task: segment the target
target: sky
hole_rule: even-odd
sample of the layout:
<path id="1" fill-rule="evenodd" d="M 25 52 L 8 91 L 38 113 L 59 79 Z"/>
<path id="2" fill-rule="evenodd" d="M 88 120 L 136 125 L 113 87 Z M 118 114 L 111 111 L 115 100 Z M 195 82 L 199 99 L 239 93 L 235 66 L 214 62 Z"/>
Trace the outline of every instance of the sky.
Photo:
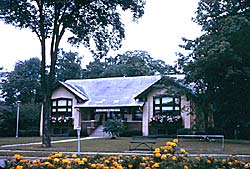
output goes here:
<path id="1" fill-rule="evenodd" d="M 191 20 L 195 15 L 198 4 L 198 0 L 176 0 L 172 1 L 168 0 L 147 0 L 143 17 L 138 20 L 138 23 L 133 22 L 130 14 L 126 13 L 123 15 L 123 19 L 125 26 L 126 37 L 123 43 L 122 48 L 115 52 L 110 52 L 107 56 L 114 56 L 119 53 L 121 54 L 127 51 L 142 50 L 149 52 L 150 56 L 155 59 L 160 59 L 171 65 L 174 65 L 177 59 L 176 52 L 184 51 L 178 45 L 183 44 L 182 37 L 193 39 L 201 35 L 201 28 Z M 14 70 L 15 62 L 27 60 L 33 57 L 39 57 L 41 60 L 41 56 L 40 44 L 35 34 L 28 29 L 23 29 L 21 30 L 10 25 L 6 25 L 0 20 L 0 67 L 4 67 L 5 70 L 10 71 Z M 80 56 L 84 56 L 82 63 L 83 67 L 93 60 L 91 54 L 82 45 L 78 48 L 74 47 L 67 43 L 67 38 L 63 38 L 59 48 L 63 48 L 67 53 L 69 51 L 78 52 Z"/>

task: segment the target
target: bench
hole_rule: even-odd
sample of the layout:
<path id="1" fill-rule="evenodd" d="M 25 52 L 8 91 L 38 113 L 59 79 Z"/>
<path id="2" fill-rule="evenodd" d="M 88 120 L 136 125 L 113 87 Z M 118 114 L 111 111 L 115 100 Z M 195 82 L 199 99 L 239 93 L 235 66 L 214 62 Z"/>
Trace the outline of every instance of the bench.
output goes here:
<path id="1" fill-rule="evenodd" d="M 152 151 L 154 147 L 153 147 L 157 140 L 158 139 L 154 137 L 142 136 L 136 136 L 132 137 L 129 143 L 130 143 L 129 146 L 129 150 L 150 150 Z"/>

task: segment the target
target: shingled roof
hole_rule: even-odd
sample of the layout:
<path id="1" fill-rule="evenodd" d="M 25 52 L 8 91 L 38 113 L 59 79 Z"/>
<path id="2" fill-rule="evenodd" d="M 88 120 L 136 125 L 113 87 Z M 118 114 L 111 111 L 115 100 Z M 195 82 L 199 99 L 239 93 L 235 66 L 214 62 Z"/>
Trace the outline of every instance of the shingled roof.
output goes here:
<path id="1" fill-rule="evenodd" d="M 144 102 L 135 99 L 136 97 L 156 83 L 162 78 L 159 75 L 155 76 L 148 76 L 126 77 L 100 78 L 94 79 L 88 79 L 68 80 L 64 82 L 59 82 L 65 87 L 84 101 L 83 103 L 79 103 L 76 107 L 114 107 L 137 106 L 142 106 Z"/>

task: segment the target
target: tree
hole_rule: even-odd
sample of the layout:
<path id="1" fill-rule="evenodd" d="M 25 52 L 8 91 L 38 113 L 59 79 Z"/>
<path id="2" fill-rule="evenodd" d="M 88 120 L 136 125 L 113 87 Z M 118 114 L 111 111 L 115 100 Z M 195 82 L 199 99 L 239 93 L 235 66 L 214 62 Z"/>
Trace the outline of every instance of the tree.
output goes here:
<path id="1" fill-rule="evenodd" d="M 194 21 L 202 26 L 203 34 L 202 36 L 194 40 L 184 39 L 185 45 L 182 46 L 187 50 L 191 51 L 188 56 L 180 55 L 179 62 L 185 72 L 187 83 L 195 82 L 195 89 L 200 105 L 205 105 L 201 110 L 204 114 L 206 122 L 206 128 L 213 126 L 221 127 L 226 130 L 228 135 L 232 134 L 237 125 L 250 118 L 249 112 L 250 106 L 250 90 L 248 86 L 250 83 L 250 50 L 249 46 L 250 42 L 250 10 L 250 0 L 200 0 L 197 15 Z"/>
<path id="2" fill-rule="evenodd" d="M 40 66 L 41 62 L 39 58 L 33 58 L 24 61 L 20 61 L 16 63 L 13 71 L 6 73 L 7 74 L 7 78 L 5 82 L 2 85 L 3 98 L 5 99 L 6 104 L 10 106 L 14 104 L 18 101 L 18 100 L 23 102 L 21 103 L 27 103 L 32 101 L 35 102 L 35 100 L 40 101 L 41 91 L 39 77 L 40 79 Z"/>
<path id="3" fill-rule="evenodd" d="M 20 28 L 28 28 L 37 35 L 41 45 L 41 54 L 42 58 L 41 65 L 41 85 L 43 96 L 43 130 L 42 143 L 43 147 L 51 147 L 51 141 L 49 133 L 50 100 L 52 93 L 52 89 L 55 82 L 55 68 L 59 46 L 62 38 L 67 30 L 72 33 L 72 37 L 69 38 L 69 42 L 77 46 L 82 43 L 94 53 L 96 57 L 100 57 L 106 54 L 111 49 L 117 49 L 121 47 L 121 42 L 125 36 L 124 26 L 121 21 L 119 11 L 124 10 L 130 10 L 133 14 L 133 18 L 136 19 L 143 16 L 144 0 L 123 0 L 119 1 L 95 0 L 72 0 L 74 1 L 66 0 L 18 0 L 2 0 L 0 4 L 0 18 L 6 22 Z M 46 70 L 46 41 L 50 39 L 50 65 Z M 45 74 L 48 69 L 48 75 Z"/>
<path id="4" fill-rule="evenodd" d="M 113 77 L 134 76 L 151 75 L 158 74 L 162 74 L 162 75 L 171 73 L 175 72 L 174 68 L 166 64 L 164 61 L 160 60 L 154 60 L 147 51 L 136 50 L 134 51 L 128 51 L 122 54 L 118 54 L 117 56 L 113 57 L 106 58 L 104 62 L 99 61 L 101 60 L 96 60 L 87 65 L 87 69 L 84 70 L 83 77 L 86 78 L 109 77 Z"/>
<path id="5" fill-rule="evenodd" d="M 61 49 L 60 51 L 60 55 L 59 53 L 58 58 L 56 66 L 56 76 L 57 80 L 62 81 L 64 81 L 70 79 L 80 79 L 81 77 L 82 68 L 81 67 L 81 61 L 82 57 L 79 57 L 77 52 L 66 52 Z"/>

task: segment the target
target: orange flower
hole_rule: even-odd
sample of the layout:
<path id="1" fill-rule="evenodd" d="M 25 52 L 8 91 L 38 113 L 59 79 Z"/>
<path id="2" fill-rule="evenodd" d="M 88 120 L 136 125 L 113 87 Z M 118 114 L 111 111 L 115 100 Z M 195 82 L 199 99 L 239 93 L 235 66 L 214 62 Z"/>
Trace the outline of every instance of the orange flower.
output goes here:
<path id="1" fill-rule="evenodd" d="M 182 169 L 189 169 L 187 165 L 186 165 L 182 167 L 184 168 Z"/>
<path id="2" fill-rule="evenodd" d="M 16 169 L 23 169 L 23 166 L 18 165 L 17 167 L 16 165 Z"/>

